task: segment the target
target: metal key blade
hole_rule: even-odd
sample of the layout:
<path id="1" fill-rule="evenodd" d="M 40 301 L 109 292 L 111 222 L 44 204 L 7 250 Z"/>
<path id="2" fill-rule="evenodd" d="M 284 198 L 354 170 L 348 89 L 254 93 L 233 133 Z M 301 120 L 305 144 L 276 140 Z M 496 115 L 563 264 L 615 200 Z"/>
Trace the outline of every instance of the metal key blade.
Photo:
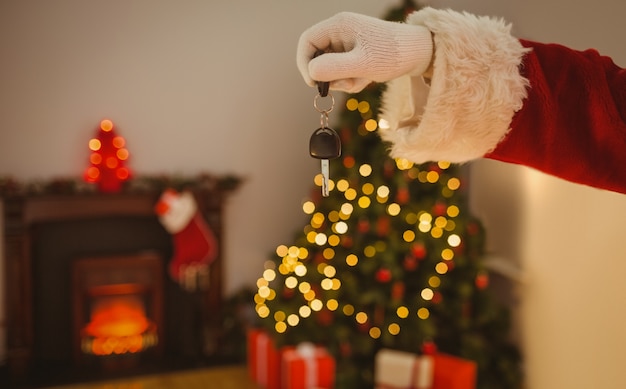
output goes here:
<path id="1" fill-rule="evenodd" d="M 329 160 L 327 159 L 321 159 L 321 168 L 322 180 L 322 184 L 321 188 L 323 197 L 328 197 L 329 195 Z"/>

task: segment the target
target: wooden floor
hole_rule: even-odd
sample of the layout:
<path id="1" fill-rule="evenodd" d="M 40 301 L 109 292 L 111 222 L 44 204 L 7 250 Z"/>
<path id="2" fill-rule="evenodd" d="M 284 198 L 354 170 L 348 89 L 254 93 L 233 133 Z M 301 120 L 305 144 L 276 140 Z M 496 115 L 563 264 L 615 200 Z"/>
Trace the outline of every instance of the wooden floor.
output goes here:
<path id="1" fill-rule="evenodd" d="M 106 381 L 94 383 L 48 387 L 56 389 L 178 389 L 260 389 L 260 387 L 254 384 L 249 378 L 247 370 L 245 366 L 231 366 L 229 367 L 209 368 L 144 376 L 119 380 Z"/>

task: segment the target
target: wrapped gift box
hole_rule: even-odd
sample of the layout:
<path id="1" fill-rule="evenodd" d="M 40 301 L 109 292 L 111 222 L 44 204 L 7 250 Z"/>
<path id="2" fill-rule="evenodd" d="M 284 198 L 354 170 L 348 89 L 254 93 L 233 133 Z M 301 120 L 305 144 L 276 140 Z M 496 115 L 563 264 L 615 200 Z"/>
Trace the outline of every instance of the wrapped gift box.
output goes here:
<path id="1" fill-rule="evenodd" d="M 262 387 L 268 389 L 281 389 L 281 359 L 279 350 L 277 350 L 273 341 L 265 331 L 260 329 L 251 329 L 247 335 L 247 353 L 248 371 L 250 376 L 253 381 Z"/>
<path id="2" fill-rule="evenodd" d="M 438 353 L 433 355 L 434 365 L 433 389 L 475 389 L 477 377 L 477 364 L 473 361 L 445 354 Z"/>
<path id="3" fill-rule="evenodd" d="M 330 389 L 334 387 L 335 373 L 335 361 L 325 348 L 306 343 L 304 343 L 292 348 L 286 348 L 281 350 L 282 360 L 282 366 L 281 370 L 282 378 L 282 389 Z"/>
<path id="4" fill-rule="evenodd" d="M 433 360 L 432 356 L 419 356 L 412 353 L 386 349 L 382 349 L 376 354 L 375 361 L 375 389 L 431 389 L 433 384 Z"/>

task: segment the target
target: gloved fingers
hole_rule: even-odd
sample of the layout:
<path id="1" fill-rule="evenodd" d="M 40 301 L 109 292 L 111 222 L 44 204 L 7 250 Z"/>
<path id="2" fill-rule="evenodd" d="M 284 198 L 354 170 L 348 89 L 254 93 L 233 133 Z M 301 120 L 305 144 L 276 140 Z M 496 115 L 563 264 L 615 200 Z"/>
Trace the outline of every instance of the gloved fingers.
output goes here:
<path id="1" fill-rule="evenodd" d="M 357 93 L 361 91 L 368 85 L 372 82 L 371 81 L 363 78 L 350 78 L 348 79 L 343 79 L 330 82 L 330 89 L 334 91 L 341 91 L 349 93 Z"/>
<path id="2" fill-rule="evenodd" d="M 364 77 L 367 70 L 365 64 L 367 61 L 362 50 L 355 49 L 348 52 L 336 53 L 326 53 L 315 58 L 308 63 L 308 74 L 310 78 L 316 81 L 321 81 L 328 82 L 342 79 L 359 78 Z"/>
<path id="3" fill-rule="evenodd" d="M 312 87 L 315 83 L 315 79 L 309 75 L 309 62 L 314 58 L 314 54 L 319 50 L 337 53 L 347 51 L 354 47 L 357 38 L 354 29 L 343 24 L 342 19 L 339 14 L 317 23 L 302 33 L 298 42 L 296 57 L 297 66 L 306 83 Z"/>

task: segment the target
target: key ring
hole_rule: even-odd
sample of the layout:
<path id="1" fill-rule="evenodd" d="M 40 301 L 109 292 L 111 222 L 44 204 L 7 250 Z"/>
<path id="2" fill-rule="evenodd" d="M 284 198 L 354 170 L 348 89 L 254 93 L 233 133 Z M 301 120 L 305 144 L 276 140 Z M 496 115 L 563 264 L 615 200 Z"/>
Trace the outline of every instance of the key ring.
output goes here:
<path id="1" fill-rule="evenodd" d="M 318 93 L 314 99 L 314 107 L 321 115 L 320 121 L 322 128 L 328 127 L 328 115 L 333 109 L 335 104 L 335 100 L 333 95 L 329 93 L 329 82 L 316 81 L 317 85 Z M 318 102 L 319 98 L 323 98 L 327 96 L 331 98 L 331 103 L 330 107 L 326 109 L 320 108 Z M 324 50 L 317 50 L 314 54 L 313 58 L 317 57 L 320 55 L 324 54 Z"/>
<path id="2" fill-rule="evenodd" d="M 327 95 L 331 98 L 331 105 L 330 107 L 326 109 L 320 108 L 318 104 L 318 99 L 322 96 L 319 94 L 315 96 L 314 101 L 314 108 L 321 114 L 321 118 L 320 120 L 322 124 L 322 127 L 327 127 L 328 125 L 328 115 L 334 108 L 335 101 L 333 95 L 332 97 L 332 93 Z"/>

